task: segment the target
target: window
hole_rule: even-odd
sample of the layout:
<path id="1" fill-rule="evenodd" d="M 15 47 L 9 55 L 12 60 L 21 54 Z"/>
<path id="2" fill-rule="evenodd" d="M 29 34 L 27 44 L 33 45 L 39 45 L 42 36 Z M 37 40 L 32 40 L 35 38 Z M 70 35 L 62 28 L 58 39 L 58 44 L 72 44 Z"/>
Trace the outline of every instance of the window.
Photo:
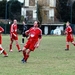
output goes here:
<path id="1" fill-rule="evenodd" d="M 35 6 L 35 0 L 29 0 L 29 6 Z"/>
<path id="2" fill-rule="evenodd" d="M 29 21 L 30 20 L 33 18 L 33 11 L 31 10 L 27 10 L 26 13 L 26 15 Z"/>

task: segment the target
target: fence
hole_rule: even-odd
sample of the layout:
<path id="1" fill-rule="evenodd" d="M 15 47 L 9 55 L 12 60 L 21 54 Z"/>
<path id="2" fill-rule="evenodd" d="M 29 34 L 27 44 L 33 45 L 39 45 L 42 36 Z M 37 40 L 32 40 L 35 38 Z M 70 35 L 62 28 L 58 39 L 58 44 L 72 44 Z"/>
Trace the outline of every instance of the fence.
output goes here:
<path id="1" fill-rule="evenodd" d="M 45 36 L 46 33 L 46 35 L 50 35 L 51 30 L 56 28 L 58 26 L 62 26 L 63 28 L 63 32 L 65 28 L 65 25 L 63 24 L 42 24 L 41 26 L 42 32 Z M 8 24 L 0 24 L 0 27 L 1 25 L 4 29 L 4 33 L 3 31 L 4 34 L 9 34 L 10 32 L 10 25 Z M 21 34 L 22 32 L 22 27 L 23 25 L 22 24 L 18 24 L 18 33 Z M 73 30 L 74 35 L 75 33 L 75 24 L 72 24 L 71 26 Z M 28 29 L 34 25 L 27 25 L 28 27 Z"/>

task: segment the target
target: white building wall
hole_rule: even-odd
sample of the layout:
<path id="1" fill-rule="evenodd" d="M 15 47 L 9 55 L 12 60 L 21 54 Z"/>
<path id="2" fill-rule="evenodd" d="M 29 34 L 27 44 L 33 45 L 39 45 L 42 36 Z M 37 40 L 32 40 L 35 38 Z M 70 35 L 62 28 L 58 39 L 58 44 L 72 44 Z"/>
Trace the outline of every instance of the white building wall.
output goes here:
<path id="1" fill-rule="evenodd" d="M 25 4 L 24 2 L 25 5 L 23 6 L 26 6 L 22 8 L 21 15 L 23 15 L 25 18 L 26 14 L 26 11 L 28 10 L 32 10 L 33 12 L 33 17 L 32 15 L 33 19 L 36 19 L 37 17 L 36 9 L 36 4 L 35 5 L 35 6 L 29 6 L 29 0 L 25 0 Z M 49 11 L 47 15 L 48 15 L 48 19 L 52 19 L 50 20 L 54 21 L 54 12 L 55 14 L 54 10 L 56 9 L 54 9 L 56 6 L 56 0 L 49 0 L 49 4 L 51 4 L 48 6 L 51 6 L 46 8 L 46 6 L 44 10 L 45 10 L 45 9 Z M 38 0 L 35 0 L 35 4 L 36 2 L 37 3 Z M 29 8 L 27 8 L 27 7 L 28 7 Z"/>
<path id="2" fill-rule="evenodd" d="M 25 8 L 21 8 L 21 15 L 25 17 L 23 18 L 26 18 L 26 9 Z"/>
<path id="3" fill-rule="evenodd" d="M 49 19 L 53 20 L 54 22 L 54 9 L 52 7 L 49 11 Z"/>
<path id="4" fill-rule="evenodd" d="M 33 19 L 36 19 L 37 17 L 37 15 L 36 10 L 33 10 Z"/>
<path id="5" fill-rule="evenodd" d="M 50 7 L 56 7 L 56 0 L 50 0 Z"/>
<path id="6" fill-rule="evenodd" d="M 25 4 L 24 2 L 25 5 L 23 6 L 29 6 L 29 0 L 25 0 Z"/>

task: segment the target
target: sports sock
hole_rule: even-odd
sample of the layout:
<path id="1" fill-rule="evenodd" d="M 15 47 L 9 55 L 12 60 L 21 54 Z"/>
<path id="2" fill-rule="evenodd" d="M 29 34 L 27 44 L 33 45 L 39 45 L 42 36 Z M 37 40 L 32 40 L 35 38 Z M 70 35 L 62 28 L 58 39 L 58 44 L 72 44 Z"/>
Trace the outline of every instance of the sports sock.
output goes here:
<path id="1" fill-rule="evenodd" d="M 10 44 L 10 51 L 12 48 L 12 44 Z"/>
<path id="2" fill-rule="evenodd" d="M 69 49 L 69 45 L 65 45 L 67 46 L 67 49 Z"/>
<path id="3" fill-rule="evenodd" d="M 23 53 L 24 59 L 26 55 L 26 52 L 24 50 Z"/>
<path id="4" fill-rule="evenodd" d="M 6 51 L 4 49 L 3 54 L 6 55 L 7 55 Z"/>
<path id="5" fill-rule="evenodd" d="M 24 43 L 24 38 L 22 38 L 22 43 Z"/>
<path id="6" fill-rule="evenodd" d="M 75 42 L 73 45 L 75 46 Z"/>
<path id="7" fill-rule="evenodd" d="M 29 55 L 26 55 L 24 59 L 26 60 L 24 61 L 27 61 L 29 57 Z"/>
<path id="8" fill-rule="evenodd" d="M 17 46 L 18 50 L 20 50 L 20 48 L 19 44 L 15 45 Z"/>

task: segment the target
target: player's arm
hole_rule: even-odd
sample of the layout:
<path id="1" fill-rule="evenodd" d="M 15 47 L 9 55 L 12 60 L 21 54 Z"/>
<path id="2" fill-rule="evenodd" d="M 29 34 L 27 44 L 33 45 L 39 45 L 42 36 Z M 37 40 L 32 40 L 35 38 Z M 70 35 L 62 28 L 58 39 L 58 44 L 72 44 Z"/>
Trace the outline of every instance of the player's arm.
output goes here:
<path id="1" fill-rule="evenodd" d="M 71 33 L 72 32 L 72 28 L 70 27 L 69 26 L 68 33 Z"/>
<path id="2" fill-rule="evenodd" d="M 15 37 L 18 36 L 14 33 L 17 33 L 17 26 L 14 26 L 14 32 L 12 33 Z"/>
<path id="3" fill-rule="evenodd" d="M 0 33 L 4 32 L 4 30 L 1 26 L 0 29 Z"/>
<path id="4" fill-rule="evenodd" d="M 37 48 L 38 48 L 42 39 L 43 38 L 39 38 L 35 46 Z"/>
<path id="5" fill-rule="evenodd" d="M 27 30 L 26 32 L 25 30 L 25 35 L 28 36 L 29 34 L 29 30 Z"/>
<path id="6" fill-rule="evenodd" d="M 42 31 L 41 34 L 40 34 L 37 42 L 35 46 L 37 48 L 38 48 L 41 42 L 42 38 Z"/>
<path id="7" fill-rule="evenodd" d="M 14 33 L 13 34 L 16 38 L 17 35 Z"/>
<path id="8" fill-rule="evenodd" d="M 64 34 L 68 34 L 68 28 L 66 28 L 64 32 Z"/>

